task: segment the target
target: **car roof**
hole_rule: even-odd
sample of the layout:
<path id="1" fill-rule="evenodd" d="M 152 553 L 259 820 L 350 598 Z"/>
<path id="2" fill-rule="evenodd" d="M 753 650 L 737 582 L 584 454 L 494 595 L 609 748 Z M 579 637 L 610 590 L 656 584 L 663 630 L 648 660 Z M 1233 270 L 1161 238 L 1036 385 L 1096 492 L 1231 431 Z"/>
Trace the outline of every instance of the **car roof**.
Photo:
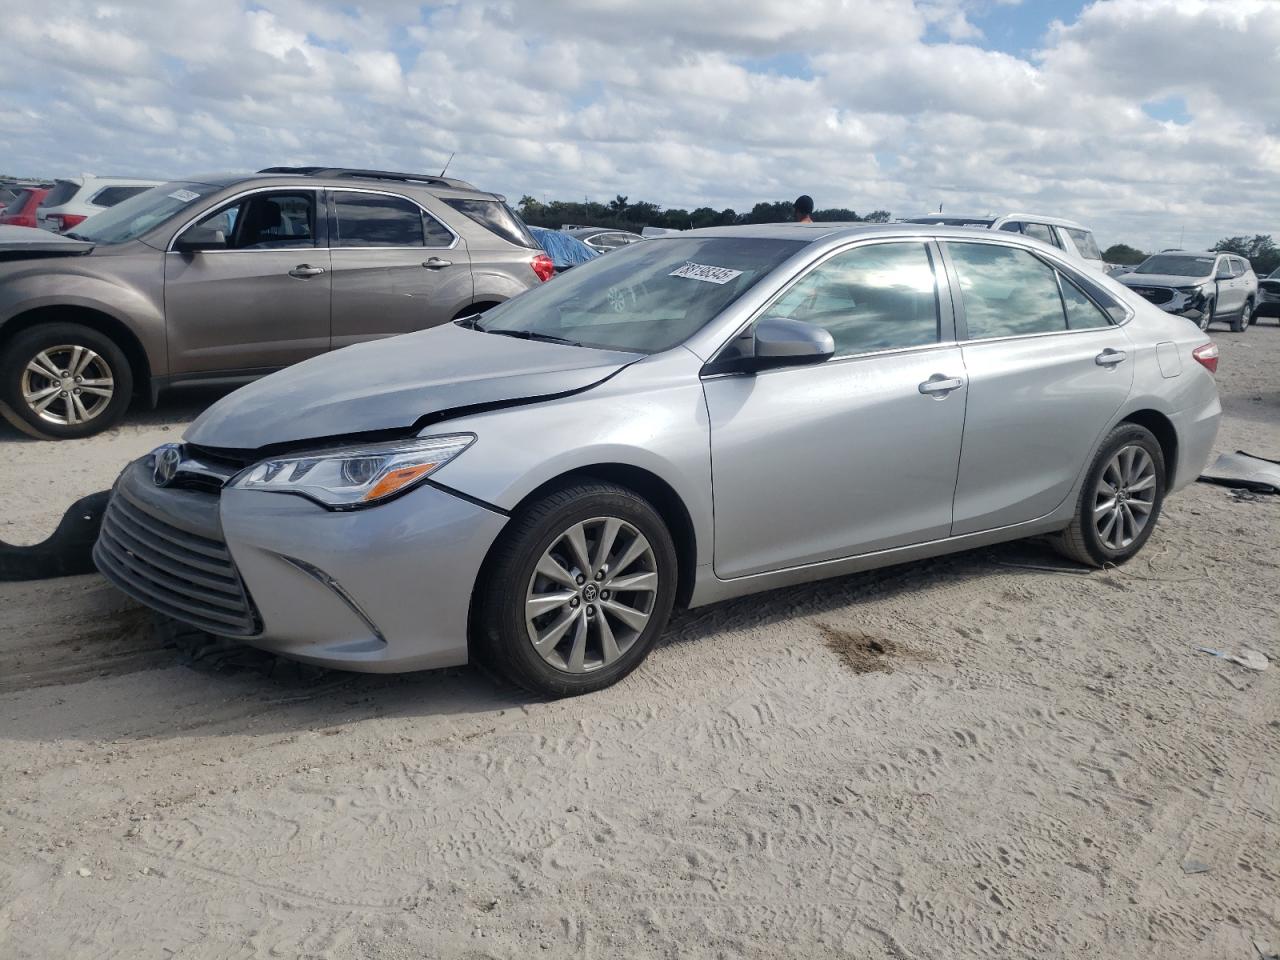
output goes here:
<path id="1" fill-rule="evenodd" d="M 942 224 L 977 223 L 994 224 L 997 220 L 1014 221 L 1031 221 L 1087 231 L 1091 231 L 1089 227 L 1078 222 L 1064 218 L 1027 212 L 1014 212 L 995 215 L 990 214 L 970 216 L 951 214 L 936 214 L 909 218 L 908 222 Z"/>
<path id="2" fill-rule="evenodd" d="M 816 222 L 807 224 L 793 223 L 781 223 L 723 226 L 700 228 L 652 238 L 656 240 L 707 237 L 781 239 L 815 242 L 834 239 L 883 236 L 914 236 L 929 237 L 933 236 L 992 240 L 992 232 L 984 228 L 960 227 L 931 224 L 843 222 Z M 1022 239 L 1021 235 L 1009 234 Z"/>
<path id="3" fill-rule="evenodd" d="M 411 174 L 349 168 L 291 167 L 272 167 L 251 173 L 210 173 L 178 178 L 173 182 L 191 182 L 226 188 L 243 184 L 282 185 L 296 186 L 302 183 L 323 187 L 362 186 L 398 186 L 426 190 L 436 196 L 504 200 L 501 195 L 482 190 L 465 181 L 425 174 Z"/>

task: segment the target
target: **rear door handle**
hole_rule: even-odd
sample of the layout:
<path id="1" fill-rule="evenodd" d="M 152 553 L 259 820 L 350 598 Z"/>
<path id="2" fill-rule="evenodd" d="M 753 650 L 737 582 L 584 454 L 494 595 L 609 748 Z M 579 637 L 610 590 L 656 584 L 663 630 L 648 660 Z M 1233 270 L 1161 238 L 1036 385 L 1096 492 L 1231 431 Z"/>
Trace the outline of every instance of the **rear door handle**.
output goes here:
<path id="1" fill-rule="evenodd" d="M 289 271 L 289 275 L 296 278 L 304 279 L 320 275 L 326 272 L 324 268 L 310 265 L 311 264 L 301 264 Z"/>
<path id="2" fill-rule="evenodd" d="M 1100 366 L 1114 366 L 1125 361 L 1127 357 L 1127 353 L 1123 351 L 1107 348 L 1095 357 L 1096 364 Z"/>
<path id="3" fill-rule="evenodd" d="M 421 264 L 424 268 L 436 270 L 444 268 L 453 265 L 451 261 L 432 256 Z"/>
<path id="4" fill-rule="evenodd" d="M 956 377 L 948 377 L 942 374 L 934 374 L 927 380 L 919 384 L 918 388 L 920 393 L 924 395 L 931 395 L 938 399 L 942 399 L 951 392 L 964 386 L 964 379 Z"/>

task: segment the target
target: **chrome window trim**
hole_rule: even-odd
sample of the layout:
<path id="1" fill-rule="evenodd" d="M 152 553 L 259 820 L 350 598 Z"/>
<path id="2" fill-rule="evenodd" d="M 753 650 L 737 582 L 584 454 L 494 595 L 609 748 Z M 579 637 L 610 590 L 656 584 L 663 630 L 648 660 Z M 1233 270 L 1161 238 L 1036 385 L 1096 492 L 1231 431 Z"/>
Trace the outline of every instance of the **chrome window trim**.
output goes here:
<path id="1" fill-rule="evenodd" d="M 879 357 L 930 352 L 943 349 L 955 349 L 962 346 L 961 342 L 954 340 L 926 344 L 878 350 L 852 354 L 833 356 L 820 363 L 772 368 L 753 372 L 750 376 L 761 377 L 777 374 L 810 371 L 842 363 L 880 358 Z M 706 381 L 729 377 L 748 376 L 741 371 L 723 371 L 701 374 L 699 379 Z"/>
<path id="2" fill-rule="evenodd" d="M 237 202 L 248 196 L 264 193 L 280 192 L 305 193 L 309 191 L 316 194 L 317 217 L 321 209 L 320 196 L 324 188 L 313 186 L 292 187 L 287 185 L 251 188 L 232 195 L 206 208 L 185 222 L 170 238 L 164 253 L 183 253 L 174 249 L 175 242 L 185 231 L 205 217 L 227 205 Z M 241 250 L 219 250 L 201 251 L 202 255 L 209 253 L 217 254 L 236 253 L 262 253 L 263 249 L 243 249 Z M 313 244 L 309 247 L 265 248 L 272 250 L 312 250 L 327 249 Z"/>
<path id="3" fill-rule="evenodd" d="M 942 339 L 945 318 L 943 314 L 943 291 L 947 291 L 950 298 L 949 286 L 944 286 L 945 275 L 940 261 L 934 256 L 936 240 L 930 236 L 910 236 L 898 237 L 865 237 L 827 251 L 808 263 L 735 329 L 712 353 L 707 365 L 720 361 L 720 354 L 749 327 L 756 322 L 802 279 L 834 257 L 860 247 L 894 243 L 916 243 L 926 249 L 935 278 L 935 300 L 938 313 L 938 339 L 937 343 L 856 353 L 834 355 L 820 365 L 836 361 L 939 346 L 956 343 L 955 324 L 951 324 L 951 340 Z"/>
<path id="4" fill-rule="evenodd" d="M 417 207 L 422 214 L 430 218 L 445 229 L 453 239 L 447 246 L 430 245 L 425 243 L 427 236 L 424 227 L 424 243 L 422 247 L 406 246 L 396 246 L 374 247 L 370 246 L 352 247 L 335 246 L 331 237 L 329 244 L 330 250 L 394 250 L 415 249 L 452 250 L 458 246 L 460 237 L 451 227 L 415 199 L 390 190 L 361 187 L 323 187 L 331 195 L 341 192 L 370 194 L 390 197 L 405 200 Z"/>

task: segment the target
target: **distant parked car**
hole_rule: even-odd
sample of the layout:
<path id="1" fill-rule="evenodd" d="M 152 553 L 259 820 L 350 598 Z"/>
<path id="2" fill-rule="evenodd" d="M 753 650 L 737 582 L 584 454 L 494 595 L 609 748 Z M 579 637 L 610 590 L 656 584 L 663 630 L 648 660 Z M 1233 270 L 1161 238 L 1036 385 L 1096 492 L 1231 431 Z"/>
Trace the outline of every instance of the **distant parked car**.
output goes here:
<path id="1" fill-rule="evenodd" d="M 606 253 L 645 239 L 640 235 L 633 232 L 594 227 L 575 227 L 564 231 L 587 245 L 598 253 Z"/>
<path id="2" fill-rule="evenodd" d="M 1251 323 L 1262 317 L 1272 317 L 1280 321 L 1280 267 L 1266 277 L 1258 281 L 1257 302 Z"/>
<path id="3" fill-rule="evenodd" d="M 81 177 L 56 180 L 37 212 L 37 226 L 60 233 L 72 229 L 89 217 L 110 208 L 127 199 L 161 184 L 163 181 L 85 175 Z"/>
<path id="4" fill-rule="evenodd" d="M 20 190 L 10 202 L 0 212 L 0 225 L 24 226 L 33 228 L 37 226 L 37 207 L 49 192 L 48 188 L 31 187 Z"/>
<path id="5" fill-rule="evenodd" d="M 528 226 L 529 231 L 551 259 L 557 274 L 599 256 L 599 252 L 575 237 L 565 232 L 540 227 Z"/>
<path id="6" fill-rule="evenodd" d="M 1228 321 L 1233 332 L 1243 332 L 1251 321 L 1259 293 L 1259 284 L 1248 261 L 1237 255 L 1216 252 L 1166 251 L 1148 257 L 1130 273 L 1114 278 L 1165 311 L 1185 317 L 1206 331 L 1213 321 Z"/>
<path id="7" fill-rule="evenodd" d="M 1109 267 L 1103 260 L 1100 250 L 1092 232 L 1088 227 L 1073 221 L 1036 214 L 1012 213 L 1001 216 L 930 215 L 906 219 L 901 222 L 938 225 L 980 227 L 1025 235 L 1057 247 L 1099 273 L 1109 274 Z"/>
<path id="8" fill-rule="evenodd" d="M 419 330 L 483 311 L 552 277 L 554 265 L 501 197 L 446 177 L 305 166 L 171 183 L 129 198 L 60 236 L 39 230 L 48 241 L 34 244 L 27 235 L 0 239 L 0 413 L 18 428 L 43 439 L 81 438 L 106 429 L 122 416 L 135 389 L 152 400 L 164 388 L 203 381 L 242 382 L 347 344 Z"/>

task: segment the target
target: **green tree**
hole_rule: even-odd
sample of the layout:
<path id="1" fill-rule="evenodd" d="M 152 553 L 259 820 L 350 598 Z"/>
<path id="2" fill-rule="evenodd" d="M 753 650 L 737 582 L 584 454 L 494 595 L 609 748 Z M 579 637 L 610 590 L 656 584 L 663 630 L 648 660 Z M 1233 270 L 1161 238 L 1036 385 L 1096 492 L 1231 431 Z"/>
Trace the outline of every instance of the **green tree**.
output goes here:
<path id="1" fill-rule="evenodd" d="M 1147 258 L 1147 254 L 1133 247 L 1123 243 L 1116 243 L 1102 252 L 1103 262 L 1124 265 L 1137 265 Z"/>
<path id="2" fill-rule="evenodd" d="M 1251 238 L 1244 236 L 1237 236 L 1222 239 L 1212 248 L 1216 251 L 1233 253 L 1244 257 L 1249 260 L 1256 274 L 1260 276 L 1265 276 L 1280 267 L 1280 251 L 1271 235 L 1256 235 Z"/>
<path id="3" fill-rule="evenodd" d="M 628 196 L 616 195 L 614 200 L 609 202 L 609 209 L 614 215 L 620 219 L 624 219 L 628 206 Z"/>

